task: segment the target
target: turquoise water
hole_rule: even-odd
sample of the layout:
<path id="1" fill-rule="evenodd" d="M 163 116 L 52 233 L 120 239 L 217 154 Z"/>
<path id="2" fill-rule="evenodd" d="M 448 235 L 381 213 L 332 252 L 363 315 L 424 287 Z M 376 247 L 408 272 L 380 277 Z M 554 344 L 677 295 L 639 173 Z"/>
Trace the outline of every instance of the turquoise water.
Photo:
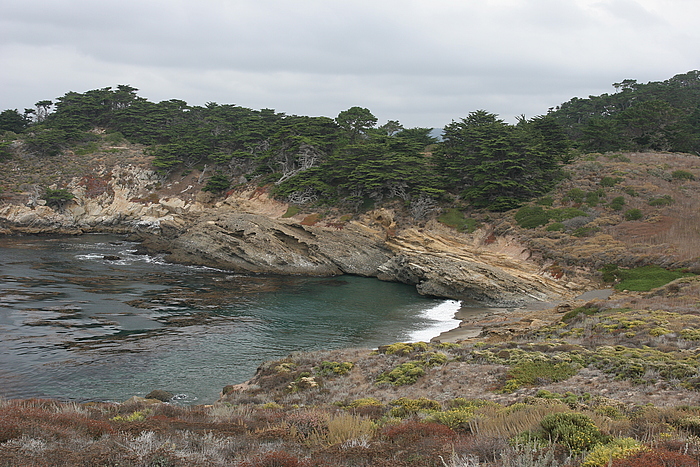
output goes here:
<path id="1" fill-rule="evenodd" d="M 426 340 L 459 324 L 453 318 L 460 302 L 423 298 L 410 286 L 357 277 L 317 278 L 239 275 L 224 271 L 170 264 L 158 258 L 135 254 L 135 245 L 113 236 L 90 235 L 78 237 L 48 238 L 36 237 L 0 238 L 0 395 L 9 398 L 46 397 L 79 400 L 122 400 L 160 388 L 178 394 L 182 403 L 212 403 L 224 385 L 239 383 L 251 378 L 262 361 L 284 357 L 293 351 L 375 346 L 400 341 Z"/>

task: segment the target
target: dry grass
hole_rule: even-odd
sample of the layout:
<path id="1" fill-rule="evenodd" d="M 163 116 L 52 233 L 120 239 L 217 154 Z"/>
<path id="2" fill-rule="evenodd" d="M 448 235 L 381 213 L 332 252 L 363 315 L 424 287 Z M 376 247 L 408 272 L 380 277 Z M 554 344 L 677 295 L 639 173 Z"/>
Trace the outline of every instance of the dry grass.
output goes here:
<path id="1" fill-rule="evenodd" d="M 542 400 L 538 403 L 529 405 L 521 404 L 508 407 L 496 406 L 487 406 L 480 409 L 472 423 L 472 431 L 483 437 L 497 437 L 510 438 L 522 432 L 535 429 L 544 416 L 550 413 L 571 411 L 565 404 L 558 402 L 547 403 L 547 400 Z"/>
<path id="2" fill-rule="evenodd" d="M 647 153 L 630 153 L 622 155 L 630 161 L 624 162 L 609 155 L 589 155 L 568 167 L 571 177 L 560 184 L 550 195 L 554 200 L 554 207 L 577 207 L 586 211 L 595 219 L 586 226 L 599 230 L 579 238 L 570 232 L 547 232 L 545 228 L 521 232 L 535 252 L 564 266 L 577 265 L 598 268 L 607 263 L 614 263 L 623 266 L 646 264 L 660 264 L 666 266 L 696 266 L 700 255 L 700 212 L 697 201 L 700 190 L 700 175 L 696 156 L 685 154 Z M 587 205 L 585 201 L 577 204 L 567 200 L 567 193 L 575 189 L 590 192 L 603 189 L 605 195 L 596 206 Z M 640 209 L 644 218 L 634 221 L 625 221 L 624 212 L 629 209 Z M 679 169 L 694 174 L 695 179 L 674 179 L 671 174 Z M 610 208 L 610 201 L 617 197 L 624 197 L 625 204 L 620 212 Z M 613 187 L 601 187 L 601 181 L 605 176 L 621 179 Z M 669 197 L 673 202 L 667 205 L 650 206 L 650 200 Z"/>

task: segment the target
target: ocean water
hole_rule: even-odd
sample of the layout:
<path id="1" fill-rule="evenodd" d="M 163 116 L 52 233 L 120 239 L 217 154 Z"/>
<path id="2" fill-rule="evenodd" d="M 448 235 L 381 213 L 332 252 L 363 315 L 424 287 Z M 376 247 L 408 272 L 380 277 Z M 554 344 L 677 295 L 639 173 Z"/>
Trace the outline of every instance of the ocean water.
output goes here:
<path id="1" fill-rule="evenodd" d="M 460 307 L 459 301 L 432 299 L 420 296 L 411 286 L 351 276 L 328 278 L 241 275 L 225 271 L 166 263 L 162 258 L 135 254 L 136 245 L 116 236 L 90 235 L 75 237 L 22 237 L 0 238 L 0 396 L 8 398 L 46 397 L 80 401 L 97 400 L 122 401 L 134 395 L 144 395 L 157 388 L 176 393 L 181 403 L 212 403 L 224 385 L 243 382 L 253 376 L 257 367 L 265 360 L 282 358 L 291 352 L 349 347 L 371 347 L 401 341 L 427 340 L 459 324 L 453 317 Z"/>

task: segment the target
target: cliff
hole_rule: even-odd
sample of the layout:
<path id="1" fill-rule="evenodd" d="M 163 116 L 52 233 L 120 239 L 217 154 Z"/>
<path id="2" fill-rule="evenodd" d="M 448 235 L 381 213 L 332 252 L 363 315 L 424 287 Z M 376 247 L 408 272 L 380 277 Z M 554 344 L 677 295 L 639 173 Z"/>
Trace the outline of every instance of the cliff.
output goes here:
<path id="1" fill-rule="evenodd" d="M 165 183 L 157 173 L 143 166 L 118 163 L 112 168 L 101 167 L 89 174 L 70 179 L 66 185 L 76 198 L 62 209 L 51 208 L 36 196 L 28 195 L 24 201 L 5 202 L 0 208 L 0 228 L 3 234 L 77 234 L 91 232 L 129 233 L 141 241 L 146 250 L 165 254 L 169 261 L 209 266 L 243 273 L 327 276 L 353 274 L 412 284 L 422 294 L 447 298 L 476 300 L 492 305 L 515 306 L 534 301 L 550 302 L 570 297 L 581 286 L 546 274 L 538 264 L 528 259 L 530 253 L 513 239 L 500 238 L 495 242 L 485 242 L 485 230 L 472 235 L 462 234 L 431 221 L 421 228 L 410 226 L 399 228 L 392 210 L 380 209 L 346 220 L 299 215 L 288 218 L 283 217 L 288 206 L 268 197 L 265 190 L 245 185 L 221 198 L 215 198 L 196 187 L 199 176 L 193 174 L 178 181 Z"/>

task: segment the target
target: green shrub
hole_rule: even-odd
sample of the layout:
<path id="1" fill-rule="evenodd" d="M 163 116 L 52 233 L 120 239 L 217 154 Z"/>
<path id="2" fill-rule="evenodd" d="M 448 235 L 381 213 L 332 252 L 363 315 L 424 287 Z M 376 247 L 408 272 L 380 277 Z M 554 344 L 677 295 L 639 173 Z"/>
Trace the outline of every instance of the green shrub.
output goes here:
<path id="1" fill-rule="evenodd" d="M 688 432 L 696 436 L 700 435 L 700 417 L 695 415 L 690 415 L 678 419 L 672 422 L 672 425 L 677 428 Z"/>
<path id="2" fill-rule="evenodd" d="M 695 274 L 674 270 L 670 270 L 657 266 L 652 265 L 631 269 L 617 269 L 613 274 L 621 281 L 615 285 L 615 290 L 645 291 L 649 291 L 654 288 L 662 286 L 678 278 L 692 276 Z"/>
<path id="3" fill-rule="evenodd" d="M 354 364 L 350 362 L 337 362 L 323 361 L 316 369 L 316 374 L 323 376 L 339 376 L 344 375 L 348 373 L 354 368 Z"/>
<path id="4" fill-rule="evenodd" d="M 51 207 L 57 208 L 62 208 L 66 203 L 75 198 L 73 194 L 66 189 L 53 189 L 47 188 L 43 194 L 42 199 L 45 200 L 47 205 Z"/>
<path id="5" fill-rule="evenodd" d="M 450 409 L 452 410 L 441 411 L 433 413 L 424 419 L 427 422 L 436 422 L 447 426 L 455 431 L 470 432 L 470 422 L 475 418 L 474 415 L 473 410 L 457 409 Z"/>
<path id="6" fill-rule="evenodd" d="M 648 331 L 649 335 L 654 336 L 652 337 L 657 337 L 674 332 L 669 329 L 659 326 L 654 328 L 653 328 Z"/>
<path id="7" fill-rule="evenodd" d="M 643 215 L 642 211 L 636 208 L 635 208 L 627 210 L 624 214 L 624 218 L 628 221 L 638 220 L 642 218 L 644 216 Z"/>
<path id="8" fill-rule="evenodd" d="M 586 194 L 582 189 L 578 188 L 573 188 L 565 195 L 564 200 L 569 200 L 573 202 L 574 203 L 578 204 L 582 203 Z"/>
<path id="9" fill-rule="evenodd" d="M 459 231 L 463 231 L 468 233 L 472 233 L 479 226 L 476 220 L 469 218 L 465 218 L 462 212 L 455 208 L 449 209 L 438 217 L 438 221 Z"/>
<path id="10" fill-rule="evenodd" d="M 567 392 L 562 394 L 541 389 L 535 395 L 536 398 L 548 399 L 557 400 L 561 401 L 567 404 L 571 407 L 575 407 L 579 402 L 584 402 L 589 401 L 591 397 L 590 393 L 585 393 L 579 396 L 571 392 Z"/>
<path id="11" fill-rule="evenodd" d="M 424 366 L 428 367 L 433 366 L 438 366 L 446 364 L 448 361 L 448 356 L 441 352 L 428 352 L 421 357 L 421 362 L 422 360 Z"/>
<path id="12" fill-rule="evenodd" d="M 124 142 L 125 138 L 122 133 L 118 132 L 111 132 L 104 135 L 104 141 L 109 144 L 120 144 Z"/>
<path id="13" fill-rule="evenodd" d="M 634 190 L 634 188 L 628 186 L 623 188 L 623 191 L 630 196 L 635 197 L 639 196 L 639 193 Z"/>
<path id="14" fill-rule="evenodd" d="M 664 195 L 658 198 L 653 198 L 648 201 L 648 205 L 658 207 L 661 206 L 667 206 L 675 203 L 675 200 L 669 195 Z"/>
<path id="15" fill-rule="evenodd" d="M 517 363 L 508 371 L 507 376 L 508 379 L 504 387 L 504 392 L 511 392 L 518 389 L 523 386 L 531 386 L 538 382 L 556 382 L 565 380 L 576 374 L 578 371 L 572 364 L 564 362 L 540 361 L 523 360 Z"/>
<path id="16" fill-rule="evenodd" d="M 590 207 L 596 207 L 600 202 L 600 197 L 594 192 L 588 192 L 586 196 L 586 204 Z"/>
<path id="17" fill-rule="evenodd" d="M 411 399 L 404 397 L 402 397 L 391 402 L 390 405 L 394 407 L 390 410 L 389 415 L 398 418 L 404 418 L 415 414 L 421 411 L 426 411 L 430 412 L 439 411 L 441 407 L 439 402 L 423 397 L 416 399 Z"/>
<path id="18" fill-rule="evenodd" d="M 695 180 L 695 176 L 690 172 L 685 170 L 674 170 L 671 175 L 674 180 Z"/>
<path id="19" fill-rule="evenodd" d="M 588 316 L 593 315 L 599 312 L 599 308 L 589 307 L 578 307 L 564 314 L 561 319 L 564 322 L 568 322 L 572 320 L 577 316 L 581 314 L 588 315 Z"/>
<path id="20" fill-rule="evenodd" d="M 622 210 L 622 207 L 626 204 L 624 196 L 614 197 L 610 204 L 610 208 L 614 210 L 618 211 Z"/>
<path id="21" fill-rule="evenodd" d="M 605 264 L 601 270 L 602 274 L 602 280 L 607 283 L 611 283 L 616 281 L 619 277 L 618 275 L 619 271 L 619 267 L 614 264 Z"/>
<path id="22" fill-rule="evenodd" d="M 546 227 L 547 232 L 548 231 L 562 231 L 566 229 L 565 225 L 559 222 L 554 222 Z"/>
<path id="23" fill-rule="evenodd" d="M 606 176 L 601 179 L 600 184 L 603 187 L 613 187 L 617 184 L 624 180 L 623 179 L 619 177 L 612 177 Z"/>
<path id="24" fill-rule="evenodd" d="M 544 225 L 549 222 L 550 218 L 547 212 L 542 207 L 536 206 L 524 206 L 517 211 L 514 218 L 520 227 L 529 229 Z"/>
<path id="25" fill-rule="evenodd" d="M 298 206 L 294 205 L 290 205 L 285 213 L 282 217 L 283 218 L 288 218 L 292 217 L 300 212 L 300 208 Z"/>
<path id="26" fill-rule="evenodd" d="M 150 409 L 146 409 L 141 411 L 136 411 L 128 415 L 118 415 L 110 419 L 116 422 L 139 422 L 144 421 L 147 417 L 152 411 Z"/>
<path id="27" fill-rule="evenodd" d="M 610 160 L 614 160 L 620 162 L 630 162 L 631 160 L 627 157 L 622 154 L 617 153 L 615 154 L 607 155 L 606 157 Z"/>
<path id="28" fill-rule="evenodd" d="M 421 364 L 417 362 L 406 362 L 389 371 L 383 373 L 377 377 L 376 382 L 378 384 L 387 383 L 395 386 L 399 386 L 413 384 L 422 376 L 426 373 Z"/>
<path id="29" fill-rule="evenodd" d="M 695 329 L 685 328 L 680 331 L 681 338 L 691 341 L 696 341 L 700 340 L 700 329 Z"/>
<path id="30" fill-rule="evenodd" d="M 227 176 L 220 172 L 217 172 L 209 178 L 206 184 L 202 189 L 202 191 L 216 193 L 220 193 L 226 190 L 230 187 L 230 180 Z"/>
<path id="31" fill-rule="evenodd" d="M 547 206 L 551 207 L 553 205 L 554 201 L 555 200 L 551 197 L 544 197 L 539 199 L 538 199 L 536 203 L 539 205 L 543 206 Z"/>
<path id="32" fill-rule="evenodd" d="M 580 453 L 597 445 L 607 442 L 608 438 L 602 434 L 590 417 L 580 413 L 553 413 L 545 416 L 540 423 L 542 437 L 567 446 L 574 453 Z"/>
<path id="33" fill-rule="evenodd" d="M 616 438 L 607 443 L 595 446 L 586 456 L 581 466 L 584 467 L 603 467 L 608 465 L 612 460 L 625 458 L 635 454 L 645 449 L 644 446 L 632 438 Z"/>
<path id="34" fill-rule="evenodd" d="M 98 142 L 94 141 L 90 141 L 77 145 L 73 149 L 74 154 L 81 156 L 92 154 L 98 151 L 100 146 Z"/>
<path id="35" fill-rule="evenodd" d="M 572 235 L 578 237 L 585 237 L 590 236 L 600 231 L 601 229 L 597 227 L 590 227 L 585 226 L 575 229 L 572 233 Z"/>
<path id="36" fill-rule="evenodd" d="M 346 406 L 350 408 L 373 407 L 381 407 L 384 405 L 380 401 L 375 398 L 362 398 L 360 399 L 356 399 Z"/>
<path id="37" fill-rule="evenodd" d="M 558 222 L 560 222 L 577 217 L 583 217 L 587 215 L 587 213 L 579 209 L 575 208 L 560 208 L 547 211 L 550 218 Z"/>
<path id="38" fill-rule="evenodd" d="M 428 351 L 428 344 L 424 342 L 406 343 L 402 343 L 400 342 L 380 347 L 379 351 L 388 355 L 396 354 L 399 355 L 410 355 L 410 353 Z"/>
<path id="39" fill-rule="evenodd" d="M 586 203 L 589 207 L 595 207 L 600 203 L 600 199 L 605 197 L 605 193 L 603 189 L 599 189 L 599 190 L 588 192 L 585 197 Z"/>

